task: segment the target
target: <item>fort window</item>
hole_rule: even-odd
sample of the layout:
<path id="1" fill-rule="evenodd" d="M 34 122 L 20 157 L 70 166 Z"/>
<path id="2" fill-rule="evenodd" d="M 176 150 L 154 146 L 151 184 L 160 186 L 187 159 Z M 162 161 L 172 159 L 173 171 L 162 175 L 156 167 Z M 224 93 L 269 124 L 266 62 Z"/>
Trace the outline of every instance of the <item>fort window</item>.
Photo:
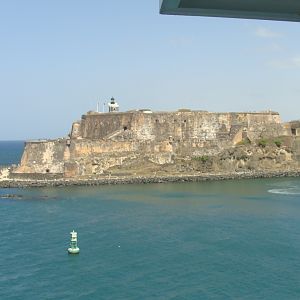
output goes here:
<path id="1" fill-rule="evenodd" d="M 188 122 L 186 121 L 188 120 L 184 120 L 184 123 Z"/>
<path id="2" fill-rule="evenodd" d="M 128 126 L 125 126 L 123 128 L 125 132 L 128 128 L 126 127 Z"/>
<path id="3" fill-rule="evenodd" d="M 51 171 L 48 169 L 46 169 L 46 173 L 49 173 Z"/>
<path id="4" fill-rule="evenodd" d="M 291 129 L 292 135 L 296 135 L 296 129 L 294 128 Z"/>

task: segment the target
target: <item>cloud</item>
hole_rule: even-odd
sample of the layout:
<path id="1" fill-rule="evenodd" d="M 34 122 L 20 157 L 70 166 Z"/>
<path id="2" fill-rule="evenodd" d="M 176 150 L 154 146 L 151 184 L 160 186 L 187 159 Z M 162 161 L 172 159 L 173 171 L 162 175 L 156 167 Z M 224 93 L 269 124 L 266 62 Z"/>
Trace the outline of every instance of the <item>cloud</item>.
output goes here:
<path id="1" fill-rule="evenodd" d="M 274 42 L 270 42 L 270 43 L 265 44 L 262 46 L 256 48 L 256 50 L 258 53 L 262 53 L 265 54 L 265 53 L 269 54 L 274 53 L 278 53 L 283 52 L 285 48 L 279 43 Z"/>
<path id="2" fill-rule="evenodd" d="M 273 43 L 269 45 L 268 50 L 274 52 L 282 51 L 283 49 L 283 48 L 280 44 L 276 43 Z"/>
<path id="3" fill-rule="evenodd" d="M 300 56 L 294 56 L 296 57 L 287 58 L 289 59 L 276 60 L 269 62 L 269 64 L 271 67 L 283 69 L 300 68 Z"/>
<path id="4" fill-rule="evenodd" d="M 261 38 L 275 38 L 280 37 L 283 35 L 280 33 L 278 33 L 269 29 L 265 27 L 260 27 L 256 28 L 255 32 L 254 32 L 256 36 L 260 37 Z"/>

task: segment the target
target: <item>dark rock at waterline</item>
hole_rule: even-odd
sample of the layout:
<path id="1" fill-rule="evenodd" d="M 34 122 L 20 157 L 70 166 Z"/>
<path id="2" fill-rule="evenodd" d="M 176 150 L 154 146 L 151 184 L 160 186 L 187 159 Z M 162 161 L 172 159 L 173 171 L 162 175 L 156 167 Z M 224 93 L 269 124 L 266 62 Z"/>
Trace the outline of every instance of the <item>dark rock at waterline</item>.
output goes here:
<path id="1" fill-rule="evenodd" d="M 15 188 L 38 187 L 51 187 L 74 186 L 94 186 L 101 185 L 132 184 L 164 183 L 189 182 L 194 182 L 216 180 L 248 179 L 255 178 L 267 178 L 290 177 L 300 177 L 300 170 L 294 170 L 292 171 L 282 171 L 268 172 L 256 171 L 214 174 L 215 173 L 181 175 L 163 176 L 151 176 L 119 177 L 109 178 L 79 179 L 67 180 L 69 179 L 53 180 L 28 180 L 24 181 L 20 180 L 8 180 L 0 182 L 0 188 Z M 36 199 L 49 198 L 46 196 L 37 196 Z M 55 197 L 48 197 L 52 199 Z"/>

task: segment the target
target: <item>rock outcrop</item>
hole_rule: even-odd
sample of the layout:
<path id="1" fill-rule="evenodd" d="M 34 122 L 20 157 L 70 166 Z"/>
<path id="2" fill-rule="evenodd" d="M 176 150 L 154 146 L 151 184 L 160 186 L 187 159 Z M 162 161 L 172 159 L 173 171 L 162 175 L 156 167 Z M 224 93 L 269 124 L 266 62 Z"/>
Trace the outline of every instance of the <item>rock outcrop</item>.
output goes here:
<path id="1" fill-rule="evenodd" d="M 212 113 L 201 111 L 180 110 L 176 112 L 153 112 L 146 110 L 140 111 L 101 113 L 91 112 L 82 116 L 81 120 L 73 123 L 69 137 L 55 140 L 30 141 L 26 142 L 24 152 L 19 166 L 11 170 L 10 178 L 35 178 L 39 177 L 52 179 L 63 178 L 80 178 L 123 175 L 130 176 L 141 176 L 209 173 L 261 171 L 289 171 L 298 169 L 300 160 L 300 122 L 281 123 L 279 114 L 275 112 L 245 113 Z"/>

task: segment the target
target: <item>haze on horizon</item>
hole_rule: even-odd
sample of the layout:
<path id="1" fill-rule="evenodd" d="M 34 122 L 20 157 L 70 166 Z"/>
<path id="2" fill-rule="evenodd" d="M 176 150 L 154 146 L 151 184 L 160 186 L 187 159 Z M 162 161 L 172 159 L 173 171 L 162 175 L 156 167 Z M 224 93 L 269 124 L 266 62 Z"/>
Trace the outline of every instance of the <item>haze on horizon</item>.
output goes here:
<path id="1" fill-rule="evenodd" d="M 1 103 L 0 140 L 9 140 L 62 137 L 69 133 L 72 122 L 79 119 L 83 113 L 96 109 L 96 103 L 100 101 L 100 107 L 113 96 L 119 102 L 121 111 L 143 108 L 166 111 L 187 108 L 219 112 L 272 110 L 280 112 L 283 121 L 300 119 L 300 38 L 300 23 L 253 20 L 159 15 L 159 0 L 143 1 L 134 0 L 128 1 L 65 0 L 29 1 L 10 0 L 0 2 L 0 30 L 1 46 L 0 50 L 1 78 L 0 99 Z"/>

